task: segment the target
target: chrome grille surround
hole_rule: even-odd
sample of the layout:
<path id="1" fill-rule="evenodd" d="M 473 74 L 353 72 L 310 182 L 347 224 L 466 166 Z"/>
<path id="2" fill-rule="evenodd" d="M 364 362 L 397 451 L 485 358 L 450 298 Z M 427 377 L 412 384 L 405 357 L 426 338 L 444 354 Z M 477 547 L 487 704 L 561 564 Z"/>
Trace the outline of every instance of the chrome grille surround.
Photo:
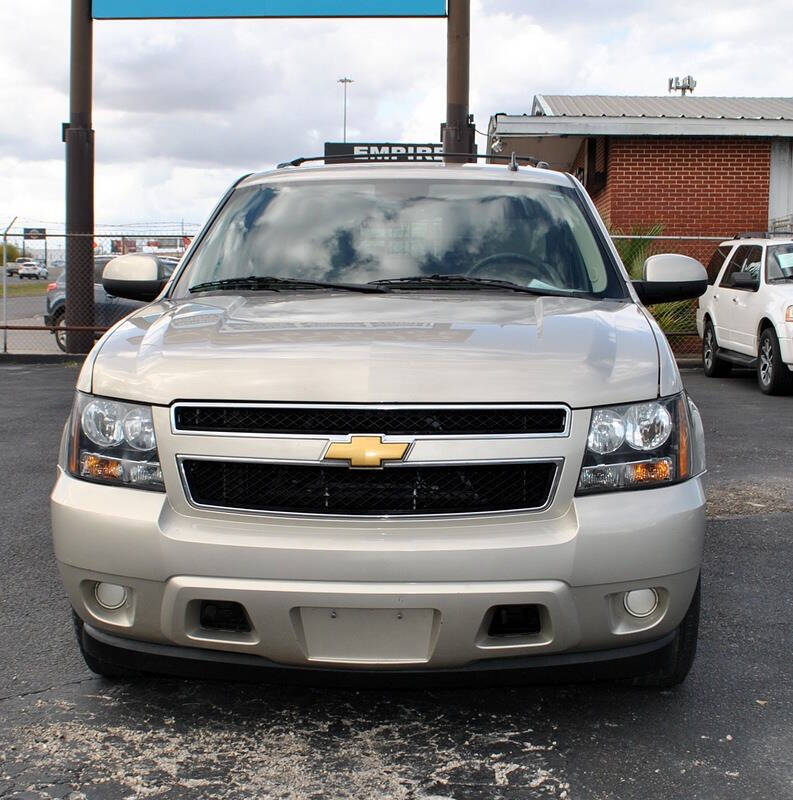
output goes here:
<path id="1" fill-rule="evenodd" d="M 546 459 L 488 462 L 390 463 L 380 469 L 352 468 L 330 462 L 310 464 L 305 462 L 291 463 L 275 460 L 259 460 L 210 457 L 179 456 L 178 461 L 183 487 L 189 503 L 199 509 L 260 515 L 302 517 L 393 518 L 460 517 L 537 512 L 545 511 L 552 503 L 560 477 L 563 459 Z M 445 511 L 432 511 L 424 512 L 408 511 L 376 512 L 370 513 L 296 510 L 266 509 L 220 505 L 199 502 L 193 496 L 188 470 L 189 464 L 200 461 L 214 462 L 220 465 L 231 464 L 242 464 L 292 467 L 298 466 L 306 470 L 314 469 L 364 473 L 369 475 L 406 468 L 418 473 L 423 468 L 433 469 L 463 467 L 513 466 L 517 468 L 548 465 L 553 468 L 544 502 L 539 505 L 480 510 Z"/>
<path id="2" fill-rule="evenodd" d="M 238 436 L 318 438 L 344 440 L 347 436 L 367 433 L 384 436 L 450 438 L 486 438 L 490 436 L 529 438 L 565 437 L 569 435 L 571 415 L 569 407 L 563 404 L 385 404 L 278 403 L 197 402 L 179 401 L 171 406 L 170 413 L 172 434 L 183 435 L 218 436 L 234 437 Z M 356 412 L 382 414 L 384 418 L 377 428 L 356 427 L 353 423 L 344 426 L 343 431 L 333 431 L 330 426 L 317 427 L 316 431 L 286 432 L 272 431 L 262 432 L 239 430 L 215 430 L 181 426 L 179 421 L 182 414 L 191 409 L 270 410 L 274 412 L 304 410 L 311 412 L 326 411 L 333 414 Z M 390 411 L 396 414 L 421 411 L 431 413 L 458 412 L 469 415 L 478 412 L 485 414 L 511 413 L 522 414 L 537 413 L 563 415 L 562 425 L 549 425 L 547 430 L 515 432 L 495 432 L 491 429 L 469 432 L 439 433 L 433 430 L 397 432 L 389 428 L 387 415 Z"/>
<path id="3" fill-rule="evenodd" d="M 519 440 L 552 440 L 571 436 L 572 410 L 563 404 L 361 404 L 303 403 L 246 403 L 177 401 L 169 409 L 171 433 L 175 437 L 177 467 L 186 501 L 193 508 L 211 512 L 244 514 L 252 516 L 369 519 L 395 518 L 399 519 L 492 516 L 520 513 L 541 513 L 553 504 L 562 475 L 565 458 L 553 452 L 534 455 L 530 452 L 521 457 L 487 457 L 487 443 L 512 442 L 509 449 L 520 451 Z M 329 468 L 368 473 L 404 468 L 505 465 L 553 464 L 553 474 L 545 501 L 539 505 L 522 504 L 490 510 L 477 510 L 383 513 L 335 513 L 331 511 L 288 510 L 217 505 L 200 501 L 194 497 L 184 462 L 197 460 L 206 461 Z M 338 462 L 324 461 L 323 457 L 333 442 L 349 442 L 352 436 L 373 435 L 372 431 L 327 434 L 320 431 L 305 433 L 200 431 L 179 428 L 177 410 L 184 407 L 205 408 L 323 409 L 364 411 L 417 410 L 459 410 L 463 412 L 514 410 L 518 412 L 549 410 L 563 414 L 563 423 L 557 431 L 548 432 L 514 433 L 394 434 L 387 430 L 377 432 L 384 443 L 391 441 L 407 442 L 409 446 L 403 461 L 385 463 L 379 468 L 357 468 Z M 313 441 L 312 449 L 319 446 L 318 454 L 300 459 L 252 455 L 255 440 L 269 440 L 268 450 L 280 449 L 276 440 L 292 441 L 302 451 Z M 195 437 L 213 437 L 213 441 L 226 438 L 230 444 L 227 456 L 224 447 L 212 446 L 213 455 L 192 453 L 188 443 Z M 234 455 L 233 440 L 249 442 L 244 456 Z M 437 451 L 440 447 L 449 452 L 449 459 Z M 478 452 L 467 455 L 474 447 Z"/>

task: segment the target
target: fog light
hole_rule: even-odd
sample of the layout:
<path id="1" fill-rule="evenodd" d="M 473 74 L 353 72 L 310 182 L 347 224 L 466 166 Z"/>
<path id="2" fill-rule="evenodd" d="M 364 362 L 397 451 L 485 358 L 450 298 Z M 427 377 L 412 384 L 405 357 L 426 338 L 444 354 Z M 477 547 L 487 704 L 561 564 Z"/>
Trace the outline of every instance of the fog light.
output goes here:
<path id="1" fill-rule="evenodd" d="M 639 618 L 647 617 L 655 611 L 658 605 L 658 596 L 655 590 L 651 588 L 635 590 L 625 593 L 623 602 L 626 610 L 633 616 Z"/>
<path id="2" fill-rule="evenodd" d="M 127 591 L 126 587 L 109 583 L 96 583 L 94 591 L 95 597 L 100 606 L 108 610 L 114 610 L 119 608 L 124 605 L 127 599 Z"/>

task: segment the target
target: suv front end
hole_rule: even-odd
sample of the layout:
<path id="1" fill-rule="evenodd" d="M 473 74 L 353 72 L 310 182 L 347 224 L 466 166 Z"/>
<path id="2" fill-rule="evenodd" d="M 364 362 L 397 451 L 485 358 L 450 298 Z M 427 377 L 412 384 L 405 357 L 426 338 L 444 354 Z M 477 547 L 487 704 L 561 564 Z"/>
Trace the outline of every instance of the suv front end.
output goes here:
<path id="1" fill-rule="evenodd" d="M 511 670 L 518 680 L 629 677 L 655 685 L 671 685 L 685 678 L 695 652 L 704 518 L 704 444 L 699 414 L 686 396 L 665 341 L 640 304 L 601 283 L 603 298 L 545 290 L 511 293 L 495 283 L 379 291 L 284 286 L 263 290 L 246 276 L 243 289 L 203 284 L 179 297 L 179 281 L 191 280 L 189 256 L 157 302 L 136 312 L 105 335 L 86 362 L 63 439 L 52 507 L 55 553 L 77 620 L 79 641 L 90 667 L 109 676 L 151 670 L 198 676 L 317 672 L 325 676 L 487 674 Z M 556 186 L 570 179 L 531 169 L 527 180 Z M 502 176 L 486 170 L 487 193 L 498 191 Z M 469 166 L 429 175 L 470 176 Z M 398 171 L 383 166 L 372 171 L 377 181 Z M 382 248 L 381 230 L 363 234 Z"/>

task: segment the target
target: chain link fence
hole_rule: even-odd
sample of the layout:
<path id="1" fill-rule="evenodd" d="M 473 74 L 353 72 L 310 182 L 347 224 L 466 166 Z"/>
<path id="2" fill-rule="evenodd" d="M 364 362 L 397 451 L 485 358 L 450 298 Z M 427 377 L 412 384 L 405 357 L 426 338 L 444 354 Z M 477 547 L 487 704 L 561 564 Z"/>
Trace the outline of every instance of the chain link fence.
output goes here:
<path id="1" fill-rule="evenodd" d="M 18 234 L 7 236 L 7 261 L 2 288 L 2 313 L 0 320 L 3 353 L 50 353 L 85 352 L 102 332 L 142 304 L 107 295 L 101 284 L 102 271 L 109 260 L 117 255 L 136 252 L 150 253 L 165 259 L 179 259 L 190 240 L 182 235 L 142 234 L 137 232 L 88 236 L 47 233 L 45 238 L 31 241 Z M 720 241 L 728 237 L 668 236 L 635 234 L 613 234 L 614 242 L 632 276 L 640 279 L 642 263 L 650 255 L 663 252 L 677 252 L 692 256 L 707 264 Z M 679 359 L 699 356 L 700 345 L 695 326 L 696 300 L 657 305 L 651 308 Z"/>
<path id="2" fill-rule="evenodd" d="M 643 264 L 648 256 L 663 253 L 677 253 L 696 258 L 706 267 L 720 243 L 732 237 L 662 235 L 649 233 L 612 234 L 613 242 L 632 278 L 641 280 Z M 664 332 L 678 360 L 699 359 L 701 351 L 701 343 L 696 330 L 696 320 L 697 300 L 687 300 L 649 306 L 650 310 Z"/>
<path id="3" fill-rule="evenodd" d="M 150 253 L 175 265 L 189 243 L 190 237 L 181 235 L 146 234 L 138 232 L 89 235 L 48 233 L 41 238 L 27 239 L 21 234 L 9 234 L 4 241 L 3 269 L 0 320 L 1 349 L 3 353 L 23 354 L 85 353 L 106 329 L 143 304 L 108 295 L 101 284 L 103 267 L 115 256 L 130 253 Z"/>

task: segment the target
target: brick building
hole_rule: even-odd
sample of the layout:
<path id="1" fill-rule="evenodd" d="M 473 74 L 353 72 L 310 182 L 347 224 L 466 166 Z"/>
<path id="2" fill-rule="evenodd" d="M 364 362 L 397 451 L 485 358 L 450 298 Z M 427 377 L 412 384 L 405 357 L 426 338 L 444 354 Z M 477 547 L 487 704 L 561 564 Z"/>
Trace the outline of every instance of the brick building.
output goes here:
<path id="1" fill-rule="evenodd" d="M 609 228 L 626 233 L 661 223 L 664 235 L 728 237 L 742 231 L 793 228 L 793 98 L 642 97 L 537 95 L 530 114 L 517 115 L 497 114 L 491 117 L 488 134 L 488 152 L 533 156 L 576 175 L 585 185 Z M 712 243 L 679 242 L 665 248 L 688 253 L 706 261 L 716 246 Z"/>

